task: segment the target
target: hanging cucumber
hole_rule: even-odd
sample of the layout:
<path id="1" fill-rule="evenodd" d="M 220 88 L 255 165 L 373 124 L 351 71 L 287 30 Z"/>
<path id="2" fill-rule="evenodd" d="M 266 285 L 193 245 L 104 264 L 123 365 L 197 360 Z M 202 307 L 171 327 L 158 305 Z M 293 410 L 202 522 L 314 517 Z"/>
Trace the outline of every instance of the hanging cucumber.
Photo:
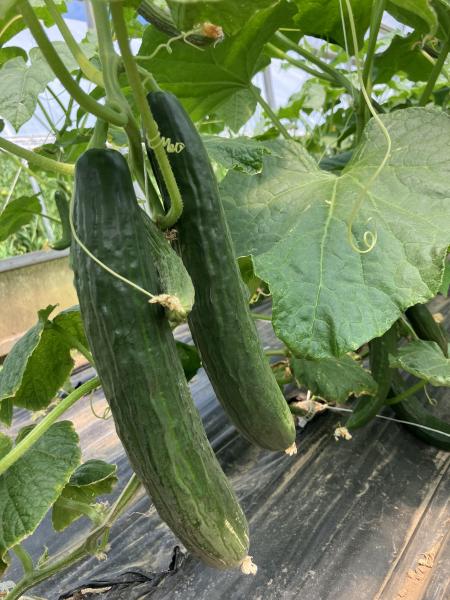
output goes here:
<path id="1" fill-rule="evenodd" d="M 425 304 L 418 304 L 407 309 L 405 313 L 414 330 L 420 339 L 434 341 L 440 346 L 445 356 L 448 356 L 448 337 L 442 327 L 434 320 L 433 316 Z"/>
<path id="2" fill-rule="evenodd" d="M 397 327 L 395 323 L 393 326 L 380 337 L 374 339 L 369 343 L 370 355 L 370 365 L 373 377 L 378 385 L 376 396 L 363 396 L 359 399 L 353 412 L 346 424 L 347 429 L 352 430 L 362 427 L 375 417 L 379 410 L 384 406 L 391 384 L 392 377 L 394 370 L 389 367 L 389 354 L 395 352 L 397 344 Z"/>
<path id="3" fill-rule="evenodd" d="M 117 431 L 133 468 L 144 485 L 161 517 L 190 550 L 212 566 L 226 568 L 240 566 L 244 570 L 249 568 L 247 523 L 234 494 L 218 463 L 205 435 L 199 414 L 193 404 L 169 326 L 161 307 L 150 303 L 144 294 L 117 278 L 100 266 L 74 241 L 72 248 L 75 281 L 85 328 L 97 370 L 113 415 Z M 111 269 L 148 291 L 158 293 L 159 281 L 148 239 L 148 233 L 135 197 L 131 179 L 125 159 L 117 151 L 90 149 L 77 161 L 74 206 L 74 228 L 82 242 L 96 258 L 104 262 Z"/>
<path id="4" fill-rule="evenodd" d="M 195 303 L 189 318 L 190 327 L 204 366 L 220 402 L 237 428 L 252 442 L 264 448 L 295 452 L 295 425 L 287 404 L 277 384 L 261 347 L 257 332 L 249 310 L 223 209 L 221 204 L 216 180 L 201 138 L 190 119 L 174 95 L 159 91 L 148 94 L 149 105 L 160 131 L 184 204 L 183 213 L 176 225 L 177 233 L 176 246 L 191 277 L 195 288 Z M 148 150 L 163 197 L 167 201 L 167 194 L 150 149 Z"/>
<path id="5" fill-rule="evenodd" d="M 408 422 L 420 424 L 436 431 L 432 431 L 411 425 L 407 425 L 407 427 L 413 435 L 423 440 L 429 444 L 450 452 L 450 423 L 445 421 L 434 415 L 428 410 L 418 398 L 412 396 L 401 402 L 390 405 L 398 418 Z M 392 388 L 395 395 L 405 392 L 406 386 L 400 375 L 395 375 L 392 381 Z M 442 431 L 442 433 L 437 432 Z"/>
<path id="6" fill-rule="evenodd" d="M 69 214 L 70 210 L 70 206 L 65 194 L 61 190 L 57 190 L 54 195 L 54 198 L 61 222 L 62 226 L 62 234 L 60 239 L 52 244 L 51 247 L 55 250 L 62 250 L 68 248 L 71 244 L 71 238 L 70 219 Z"/>
<path id="7" fill-rule="evenodd" d="M 191 311 L 194 303 L 194 288 L 190 277 L 181 259 L 171 246 L 169 242 L 164 235 L 145 212 L 141 210 L 141 213 L 148 236 L 148 240 L 151 248 L 151 255 L 155 258 L 155 262 L 157 269 L 162 292 L 167 295 L 166 316 L 172 324 L 177 324 L 186 320 L 187 316 Z"/>

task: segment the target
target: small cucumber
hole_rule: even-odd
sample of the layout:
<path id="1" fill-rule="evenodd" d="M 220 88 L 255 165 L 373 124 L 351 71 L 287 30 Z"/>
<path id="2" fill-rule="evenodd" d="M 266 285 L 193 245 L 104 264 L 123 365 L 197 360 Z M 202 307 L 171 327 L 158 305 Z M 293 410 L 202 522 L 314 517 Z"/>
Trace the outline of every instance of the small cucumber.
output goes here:
<path id="1" fill-rule="evenodd" d="M 440 346 L 445 356 L 448 356 L 448 338 L 446 333 L 440 325 L 434 320 L 433 316 L 425 304 L 418 304 L 407 309 L 405 313 L 414 330 L 420 339 L 434 341 Z"/>
<path id="2" fill-rule="evenodd" d="M 52 244 L 51 245 L 52 249 L 57 250 L 63 250 L 71 246 L 71 242 L 70 213 L 70 205 L 65 194 L 61 190 L 57 190 L 54 195 L 54 198 L 61 222 L 62 228 L 62 234 L 60 239 Z"/>
<path id="3" fill-rule="evenodd" d="M 392 377 L 394 370 L 389 367 L 389 354 L 395 352 L 397 344 L 397 325 L 395 324 L 380 337 L 374 339 L 369 343 L 370 355 L 369 359 L 372 375 L 378 385 L 376 396 L 363 396 L 359 399 L 353 412 L 346 424 L 347 429 L 352 430 L 362 427 L 372 420 L 385 403 L 391 384 Z"/>

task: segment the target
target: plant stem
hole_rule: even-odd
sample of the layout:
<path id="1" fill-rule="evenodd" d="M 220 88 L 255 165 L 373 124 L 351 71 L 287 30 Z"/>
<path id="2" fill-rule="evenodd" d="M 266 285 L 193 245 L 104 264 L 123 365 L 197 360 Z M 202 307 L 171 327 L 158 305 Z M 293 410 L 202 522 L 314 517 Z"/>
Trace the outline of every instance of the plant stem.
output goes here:
<path id="1" fill-rule="evenodd" d="M 50 86 L 51 85 L 47 85 L 46 89 L 57 103 L 65 115 L 67 114 L 67 110 L 60 98 Z"/>
<path id="2" fill-rule="evenodd" d="M 57 324 L 52 321 L 51 324 L 52 329 L 56 331 L 69 343 L 71 348 L 78 350 L 88 361 L 92 365 L 94 365 L 94 360 L 92 355 L 88 349 L 74 336 L 70 334 L 64 329 Z"/>
<path id="3" fill-rule="evenodd" d="M 105 121 L 101 119 L 97 119 L 94 128 L 93 134 L 90 140 L 88 145 L 88 149 L 94 148 L 98 148 L 100 149 L 105 148 L 107 137 L 109 124 Z"/>
<path id="4" fill-rule="evenodd" d="M 49 114 L 40 98 L 38 96 L 37 100 L 37 104 L 41 110 L 50 128 L 56 136 L 57 134 L 58 136 L 58 130 L 55 124 Z"/>
<path id="5" fill-rule="evenodd" d="M 67 108 L 65 112 L 66 113 L 65 120 L 63 124 L 63 126 L 60 132 L 60 136 L 66 131 L 71 124 L 71 115 L 74 102 L 74 97 L 70 96 Z M 80 72 L 76 75 L 75 80 L 78 85 L 81 80 L 81 72 Z M 80 127 L 81 129 L 82 125 L 80 122 Z M 85 117 L 87 116 L 86 114 Z"/>
<path id="6" fill-rule="evenodd" d="M 82 50 L 80 46 L 76 41 L 53 0 L 45 0 L 46 6 L 49 12 L 61 34 L 72 55 L 76 61 L 85 77 L 97 85 L 97 86 L 104 87 L 103 77 L 102 72 L 95 67 L 89 60 Z"/>
<path id="7" fill-rule="evenodd" d="M 267 314 L 259 313 L 251 313 L 252 318 L 256 320 L 259 320 L 272 321 L 272 316 Z"/>
<path id="8" fill-rule="evenodd" d="M 59 162 L 52 159 L 48 158 L 26 149 L 4 138 L 0 137 L 0 148 L 16 156 L 26 160 L 29 163 L 44 170 L 67 176 L 73 176 L 74 172 L 74 164 Z"/>
<path id="9" fill-rule="evenodd" d="M 419 380 L 418 382 L 407 389 L 403 392 L 392 398 L 388 398 L 384 404 L 390 405 L 395 404 L 401 402 L 409 397 L 418 391 L 425 387 L 427 382 L 424 380 Z"/>
<path id="10" fill-rule="evenodd" d="M 264 354 L 269 357 L 270 356 L 276 356 L 274 357 L 282 356 L 286 356 L 287 354 L 286 349 L 284 348 L 280 348 L 278 349 L 268 350 L 264 351 Z"/>
<path id="11" fill-rule="evenodd" d="M 19 0 L 18 5 L 25 22 L 48 64 L 56 76 L 71 96 L 77 101 L 79 105 L 92 114 L 118 126 L 122 126 L 126 124 L 127 120 L 126 114 L 119 112 L 105 105 L 100 104 L 88 94 L 83 91 L 70 74 L 59 55 L 54 48 L 33 10 L 28 0 Z"/>
<path id="12" fill-rule="evenodd" d="M 450 50 L 450 33 L 447 38 L 444 42 L 440 53 L 437 59 L 431 72 L 428 80 L 424 90 L 419 100 L 419 106 L 426 106 L 429 97 L 432 93 L 447 56 Z"/>
<path id="13" fill-rule="evenodd" d="M 11 592 L 6 596 L 5 600 L 19 600 L 25 592 L 39 583 L 66 569 L 91 554 L 95 552 L 99 541 L 106 541 L 106 536 L 114 522 L 131 502 L 139 491 L 141 484 L 134 473 L 119 497 L 104 519 L 102 525 L 95 527 L 85 540 L 82 542 L 67 555 L 63 554 L 61 558 L 56 557 L 53 561 L 47 562 L 44 566 L 26 574 L 17 584 Z"/>
<path id="14" fill-rule="evenodd" d="M 101 385 L 100 381 L 98 377 L 94 378 L 86 382 L 69 394 L 65 399 L 61 400 L 57 406 L 37 425 L 32 429 L 28 435 L 24 438 L 7 454 L 0 460 L 0 476 L 28 451 L 56 421 L 61 415 L 65 412 L 77 401 L 82 397 Z"/>
<path id="15" fill-rule="evenodd" d="M 372 9 L 367 53 L 365 59 L 362 77 L 364 85 L 369 96 L 371 95 L 371 79 L 374 56 L 376 48 L 376 44 L 381 23 L 382 17 L 388 0 L 376 0 L 372 5 Z M 364 99 L 362 99 L 360 103 L 364 104 Z"/>
<path id="16" fill-rule="evenodd" d="M 335 83 L 335 79 L 328 74 L 314 69 L 310 67 L 303 61 L 294 58 L 276 46 L 270 43 L 266 43 L 266 47 L 270 52 L 273 55 L 277 58 L 284 60 L 297 67 L 301 69 L 315 77 L 319 78 Z"/>
<path id="17" fill-rule="evenodd" d="M 344 88 L 353 96 L 357 93 L 356 89 L 348 78 L 344 76 L 341 72 L 336 69 L 310 52 L 294 43 L 289 38 L 278 32 L 274 37 L 284 48 L 295 51 L 298 54 L 315 65 L 325 73 L 332 77 L 334 81 Z"/>
<path id="18" fill-rule="evenodd" d="M 34 567 L 33 562 L 31 557 L 27 550 L 20 544 L 18 544 L 11 549 L 16 555 L 19 559 L 22 565 L 25 574 L 33 572 Z"/>
<path id="19" fill-rule="evenodd" d="M 249 88 L 251 92 L 255 98 L 257 102 L 263 109 L 269 117 L 275 127 L 285 139 L 293 139 L 289 133 L 276 114 L 269 104 L 264 99 L 261 94 L 256 87 L 251 84 Z"/>
<path id="20" fill-rule="evenodd" d="M 159 218 L 158 223 L 162 229 L 168 228 L 175 224 L 182 212 L 183 203 L 180 192 L 173 173 L 165 150 L 162 144 L 158 128 L 147 102 L 145 91 L 141 81 L 137 67 L 129 45 L 128 35 L 121 2 L 113 2 L 110 7 L 117 39 L 130 86 L 132 90 L 137 107 L 140 113 L 149 146 L 153 149 L 171 200 L 171 205 L 167 213 Z"/>

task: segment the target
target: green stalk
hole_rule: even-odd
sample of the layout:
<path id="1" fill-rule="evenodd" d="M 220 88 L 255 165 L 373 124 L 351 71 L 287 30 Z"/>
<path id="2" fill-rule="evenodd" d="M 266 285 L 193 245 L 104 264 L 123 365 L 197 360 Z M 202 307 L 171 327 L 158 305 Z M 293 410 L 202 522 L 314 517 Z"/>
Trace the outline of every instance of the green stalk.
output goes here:
<path id="1" fill-rule="evenodd" d="M 107 106 L 100 104 L 88 94 L 84 92 L 72 77 L 47 36 L 43 28 L 35 14 L 28 0 L 19 0 L 18 5 L 25 22 L 48 64 L 61 83 L 71 96 L 77 101 L 79 105 L 92 114 L 113 124 L 119 126 L 125 125 L 127 121 L 127 115 L 122 112 L 118 112 Z"/>
<path id="2" fill-rule="evenodd" d="M 440 73 L 443 67 L 448 54 L 450 51 L 450 34 L 449 34 L 443 45 L 440 53 L 437 59 L 431 72 L 428 80 L 424 90 L 419 100 L 419 106 L 425 106 L 429 98 L 432 93 Z"/>
<path id="3" fill-rule="evenodd" d="M 310 74 L 315 77 L 334 83 L 335 83 L 335 79 L 328 74 L 314 69 L 310 67 L 303 61 L 294 58 L 276 46 L 270 43 L 266 43 L 266 47 L 270 52 L 273 55 L 277 58 L 284 60 Z"/>
<path id="4" fill-rule="evenodd" d="M 37 104 L 41 110 L 50 128 L 56 136 L 59 133 L 57 128 L 51 117 L 39 97 L 37 99 Z"/>
<path id="5" fill-rule="evenodd" d="M 49 12 L 61 34 L 73 57 L 76 61 L 85 77 L 97 85 L 97 86 L 104 87 L 103 77 L 102 72 L 95 67 L 88 59 L 75 39 L 55 4 L 52 0 L 45 0 L 46 6 Z"/>
<path id="6" fill-rule="evenodd" d="M 19 600 L 27 590 L 31 589 L 39 583 L 57 574 L 75 564 L 84 558 L 94 553 L 102 547 L 106 545 L 108 535 L 111 527 L 114 522 L 134 499 L 141 486 L 137 476 L 133 474 L 123 491 L 111 509 L 105 517 L 101 525 L 94 528 L 87 538 L 66 555 L 64 551 L 61 557 L 45 563 L 43 567 L 35 569 L 27 574 L 21 579 L 10 593 L 6 596 L 5 600 Z"/>
<path id="7" fill-rule="evenodd" d="M 146 99 L 145 90 L 140 79 L 139 72 L 130 48 L 126 24 L 124 19 L 122 2 L 113 2 L 111 6 L 111 12 L 117 39 L 130 86 L 132 90 L 136 104 L 141 116 L 148 143 L 154 149 L 155 155 L 171 200 L 171 205 L 167 213 L 158 220 L 159 226 L 164 229 L 173 226 L 180 216 L 183 208 L 183 202 L 165 150 L 162 144 L 158 128 Z"/>
<path id="8" fill-rule="evenodd" d="M 272 321 L 272 316 L 267 314 L 259 313 L 251 313 L 252 318 L 255 320 L 259 320 Z"/>
<path id="9" fill-rule="evenodd" d="M 11 549 L 16 555 L 19 559 L 23 567 L 24 573 L 31 573 L 34 567 L 32 559 L 28 551 L 20 544 L 18 544 Z"/>
<path id="10" fill-rule="evenodd" d="M 386 405 L 391 405 L 396 404 L 403 401 L 414 394 L 418 391 L 425 387 L 427 383 L 425 380 L 419 380 L 418 382 L 407 389 L 403 392 L 399 394 L 392 398 L 388 398 L 385 402 Z"/>
<path id="11" fill-rule="evenodd" d="M 32 151 L 26 149 L 4 138 L 0 137 L 0 148 L 20 158 L 24 159 L 29 163 L 44 170 L 67 176 L 74 176 L 74 164 L 59 162 L 54 160 L 40 155 Z"/>
<path id="12" fill-rule="evenodd" d="M 46 89 L 50 94 L 53 98 L 58 104 L 61 109 L 64 113 L 65 114 L 67 114 L 67 110 L 61 100 L 51 87 L 48 85 L 47 84 Z"/>
<path id="13" fill-rule="evenodd" d="M 0 461 L 0 476 L 8 469 L 32 447 L 57 420 L 61 415 L 65 412 L 77 401 L 82 397 L 101 385 L 99 377 L 95 377 L 91 380 L 86 382 L 68 395 L 65 399 L 61 400 L 57 406 L 37 425 L 32 429 L 28 435 L 24 438 L 9 452 Z"/>
<path id="14" fill-rule="evenodd" d="M 108 130 L 108 126 L 109 124 L 105 121 L 101 119 L 97 119 L 94 128 L 93 134 L 90 140 L 88 145 L 88 149 L 95 148 L 105 148 L 107 138 Z"/>
<path id="15" fill-rule="evenodd" d="M 265 100 L 260 93 L 256 87 L 251 84 L 249 88 L 251 92 L 255 98 L 257 102 L 263 109 L 269 117 L 275 127 L 285 139 L 292 139 L 292 137 L 287 130 L 271 107 Z"/>
<path id="16" fill-rule="evenodd" d="M 264 354 L 269 357 L 274 356 L 272 357 L 287 356 L 287 353 L 286 348 L 278 348 L 280 349 L 276 349 L 268 350 L 264 351 Z"/>
<path id="17" fill-rule="evenodd" d="M 331 77 L 338 84 L 354 96 L 357 92 L 350 80 L 339 71 L 307 50 L 299 46 L 281 33 L 277 32 L 273 37 L 286 49 L 292 50 L 316 66 Z"/>

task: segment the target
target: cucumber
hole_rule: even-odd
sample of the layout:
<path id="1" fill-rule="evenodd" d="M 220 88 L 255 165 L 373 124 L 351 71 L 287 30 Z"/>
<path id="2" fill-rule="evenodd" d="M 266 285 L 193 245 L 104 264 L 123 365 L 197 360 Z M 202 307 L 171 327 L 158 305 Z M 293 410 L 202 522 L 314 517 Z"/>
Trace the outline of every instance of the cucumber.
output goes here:
<path id="1" fill-rule="evenodd" d="M 248 567 L 248 525 L 237 500 L 207 440 L 199 414 L 192 401 L 168 322 L 160 305 L 149 303 L 145 295 L 108 273 L 95 262 L 74 241 L 72 251 L 76 287 L 86 333 L 98 373 L 115 422 L 116 429 L 134 470 L 144 485 L 161 517 L 188 548 L 208 564 L 219 568 Z M 113 150 L 89 149 L 76 163 L 76 180 L 74 202 L 74 226 L 81 240 L 93 254 L 110 268 L 152 293 L 158 292 L 159 282 L 156 267 L 152 259 L 147 230 L 135 197 L 131 177 L 123 155 Z"/>
<path id="2" fill-rule="evenodd" d="M 347 429 L 352 430 L 362 427 L 372 420 L 378 412 L 384 405 L 390 389 L 392 377 L 394 370 L 389 367 L 389 354 L 395 352 L 397 344 L 397 327 L 395 323 L 393 326 L 380 337 L 373 339 L 369 344 L 370 353 L 369 358 L 372 375 L 378 385 L 376 396 L 363 396 L 359 399 L 353 412 L 346 424 Z"/>
<path id="3" fill-rule="evenodd" d="M 191 277 L 195 290 L 195 302 L 188 320 L 194 340 L 200 352 L 203 364 L 218 398 L 234 425 L 250 441 L 263 448 L 295 452 L 295 427 L 292 415 L 271 371 L 268 361 L 263 352 L 249 308 L 220 199 L 216 180 L 201 138 L 192 122 L 174 95 L 158 91 L 148 94 L 150 108 L 168 148 L 184 148 L 180 151 L 168 152 L 168 157 L 184 202 L 183 212 L 176 226 L 178 234 L 176 246 Z M 161 182 L 161 178 L 150 149 L 150 157 L 163 198 L 167 201 L 167 192 Z"/>
<path id="4" fill-rule="evenodd" d="M 166 303 L 166 315 L 170 322 L 174 325 L 178 324 L 186 320 L 187 316 L 191 311 L 194 303 L 194 288 L 190 277 L 182 261 L 163 234 L 143 210 L 141 213 L 146 229 L 151 250 L 151 254 L 155 259 L 160 283 L 163 293 L 167 295 L 169 299 Z"/>
<path id="5" fill-rule="evenodd" d="M 442 431 L 443 434 L 413 426 L 405 425 L 413 435 L 423 440 L 429 444 L 444 450 L 450 451 L 450 423 L 447 422 L 433 415 L 422 403 L 417 397 L 411 396 L 407 400 L 391 405 L 397 417 L 400 419 L 429 427 L 438 431 Z M 396 375 L 392 381 L 392 389 L 395 396 L 403 392 L 407 387 L 400 376 Z"/>
<path id="6" fill-rule="evenodd" d="M 446 333 L 440 325 L 434 320 L 433 316 L 425 304 L 418 304 L 407 309 L 405 313 L 414 330 L 420 339 L 434 341 L 440 346 L 445 356 L 448 356 L 448 338 Z"/>

